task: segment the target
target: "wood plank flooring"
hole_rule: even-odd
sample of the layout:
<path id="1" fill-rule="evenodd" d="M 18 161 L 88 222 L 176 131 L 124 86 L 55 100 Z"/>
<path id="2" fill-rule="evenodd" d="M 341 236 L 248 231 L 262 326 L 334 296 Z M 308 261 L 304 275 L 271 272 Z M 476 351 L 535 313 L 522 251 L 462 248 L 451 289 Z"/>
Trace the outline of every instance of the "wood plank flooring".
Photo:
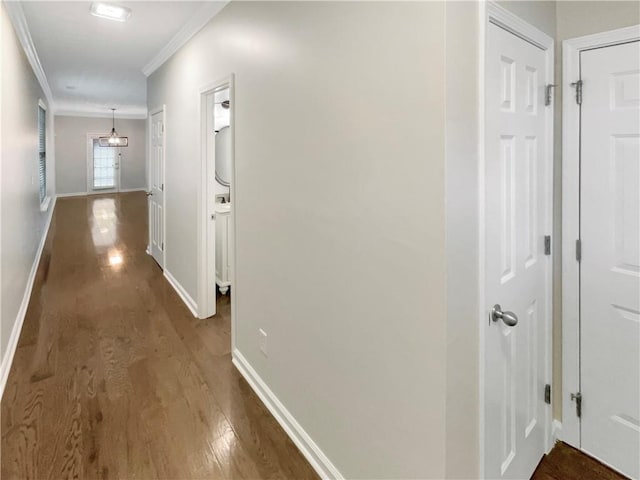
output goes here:
<path id="1" fill-rule="evenodd" d="M 3 479 L 85 478 L 178 479 L 214 478 L 315 479 L 317 475 L 230 362 L 230 307 L 227 295 L 218 298 L 218 315 L 207 320 L 195 320 L 145 251 L 147 240 L 147 203 L 143 192 L 58 199 L 18 347 L 1 404 L 1 474 Z"/>
<path id="2" fill-rule="evenodd" d="M 551 451 L 541 461 L 533 475 L 531 480 L 624 480 L 628 478 L 618 473 L 591 457 L 570 446 L 563 442 L 558 442 Z"/>
<path id="3" fill-rule="evenodd" d="M 20 339 L 1 405 L 1 475 L 3 479 L 43 479 L 48 478 L 125 479 L 317 479 L 317 475 L 230 362 L 230 297 L 218 296 L 218 315 L 207 320 L 195 320 L 165 279 L 156 263 L 145 252 L 147 240 L 147 201 L 142 192 L 113 195 L 58 199 Z M 532 480 L 621 480 L 625 478 L 597 461 L 561 442 L 539 464 Z"/>

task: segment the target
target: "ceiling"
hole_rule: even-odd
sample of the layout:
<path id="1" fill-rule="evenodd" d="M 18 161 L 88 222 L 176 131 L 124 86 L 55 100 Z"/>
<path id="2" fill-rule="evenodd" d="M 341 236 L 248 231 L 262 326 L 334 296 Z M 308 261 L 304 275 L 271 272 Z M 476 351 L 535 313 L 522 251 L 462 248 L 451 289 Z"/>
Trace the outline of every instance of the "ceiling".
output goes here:
<path id="1" fill-rule="evenodd" d="M 89 13 L 90 1 L 23 1 L 21 4 L 34 47 L 51 90 L 56 114 L 110 115 L 110 107 L 116 107 L 118 117 L 145 118 L 147 113 L 146 96 L 146 77 L 142 69 L 149 73 L 150 65 L 156 66 L 202 27 L 222 6 L 213 11 L 210 6 L 217 2 L 195 1 L 126 1 L 116 3 L 131 9 L 131 16 L 127 22 L 118 22 L 93 16 Z M 166 50 L 172 46 L 173 51 Z"/>

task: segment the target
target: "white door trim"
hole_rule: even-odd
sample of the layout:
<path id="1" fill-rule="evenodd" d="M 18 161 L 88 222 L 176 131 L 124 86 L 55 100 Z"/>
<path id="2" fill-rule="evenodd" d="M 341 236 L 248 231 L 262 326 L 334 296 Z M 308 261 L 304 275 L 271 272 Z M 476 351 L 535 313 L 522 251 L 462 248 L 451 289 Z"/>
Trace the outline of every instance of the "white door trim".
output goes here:
<path id="1" fill-rule="evenodd" d="M 152 143 L 151 124 L 153 115 L 163 112 L 163 123 L 166 133 L 167 129 L 166 122 L 167 116 L 165 103 L 161 106 L 149 110 L 147 120 L 147 163 L 146 167 L 147 181 L 147 191 L 151 190 L 152 186 L 150 162 L 150 157 L 152 149 Z M 163 263 L 162 270 L 167 271 L 166 259 L 167 243 L 166 233 L 167 229 L 166 218 L 166 200 L 167 196 L 166 173 L 166 156 L 167 152 L 166 145 L 166 134 L 162 137 L 164 156 L 163 176 L 162 181 L 164 188 L 162 197 L 163 199 L 162 205 L 163 211 L 163 227 L 164 225 L 163 238 L 164 245 L 162 251 Z M 151 230 L 150 217 L 149 215 L 148 230 L 148 239 L 147 254 L 151 255 Z"/>
<path id="2" fill-rule="evenodd" d="M 580 392 L 579 297 L 579 264 L 576 259 L 576 241 L 579 237 L 579 183 L 580 161 L 579 153 L 580 111 L 575 100 L 575 91 L 571 84 L 579 78 L 580 52 L 584 50 L 609 46 L 640 39 L 640 25 L 570 39 L 563 41 L 563 91 L 562 186 L 562 357 L 562 403 L 563 409 L 562 440 L 578 448 L 580 447 L 580 422 L 575 413 L 575 404 L 570 398 L 570 393 Z"/>
<path id="3" fill-rule="evenodd" d="M 233 254 L 231 258 L 231 283 L 234 289 L 231 293 L 231 310 L 232 352 L 235 348 L 235 310 L 237 285 L 235 278 L 236 233 L 235 224 L 235 178 L 235 134 L 234 119 L 235 115 L 234 90 L 234 74 L 231 74 L 201 88 L 198 93 L 198 104 L 200 123 L 201 180 L 198 185 L 198 247 L 197 251 L 198 265 L 198 318 L 205 318 L 210 316 L 216 301 L 216 287 L 215 268 L 210 268 L 210 259 L 215 259 L 215 252 L 209 252 L 209 235 L 216 235 L 208 229 L 215 206 L 215 195 L 213 182 L 208 182 L 207 178 L 214 178 L 214 172 L 209 172 L 208 159 L 209 155 L 215 152 L 208 152 L 206 127 L 207 123 L 206 98 L 217 91 L 228 88 L 230 102 L 232 106 L 230 110 L 231 166 L 231 176 L 230 201 L 232 206 L 231 211 L 231 225 L 233 244 Z"/>
<path id="4" fill-rule="evenodd" d="M 98 194 L 115 193 L 120 191 L 121 175 L 121 166 L 118 158 L 118 166 L 116 176 L 116 184 L 115 188 L 97 189 L 93 189 L 93 140 L 109 135 L 104 133 L 86 133 L 86 190 L 87 194 Z M 104 147 L 108 149 L 112 147 Z"/>
<path id="5" fill-rule="evenodd" d="M 479 478 L 485 478 L 485 404 L 485 374 L 484 363 L 486 339 L 484 329 L 487 318 L 487 312 L 485 308 L 485 268 L 484 263 L 486 254 L 485 235 L 485 222 L 486 218 L 485 203 L 485 116 L 486 112 L 485 99 L 485 70 L 487 35 L 489 23 L 495 24 L 545 51 L 545 61 L 546 67 L 545 84 L 552 84 L 554 79 L 554 39 L 493 1 L 481 2 L 478 74 L 479 101 L 478 134 L 478 216 L 479 226 L 478 285 L 479 311 L 478 315 L 479 329 L 479 465 Z M 548 138 L 545 155 L 547 172 L 547 187 L 546 192 L 548 209 L 546 217 L 546 230 L 552 232 L 553 209 L 553 106 L 549 106 L 545 111 Z M 551 383 L 552 357 L 551 330 L 552 326 L 552 268 L 549 268 L 546 294 L 548 299 L 546 315 L 547 321 L 544 327 L 545 343 L 547 348 L 544 375 L 547 383 Z M 552 445 L 552 418 L 551 405 L 545 411 L 545 447 L 548 452 Z"/>

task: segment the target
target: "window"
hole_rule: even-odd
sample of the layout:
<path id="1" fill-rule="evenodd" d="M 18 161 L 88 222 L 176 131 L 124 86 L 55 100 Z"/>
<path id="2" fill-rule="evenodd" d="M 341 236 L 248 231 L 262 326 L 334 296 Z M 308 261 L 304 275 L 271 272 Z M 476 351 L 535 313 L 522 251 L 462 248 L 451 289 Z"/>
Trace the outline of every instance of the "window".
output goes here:
<path id="1" fill-rule="evenodd" d="M 46 177 L 46 111 L 43 104 L 41 102 L 38 107 L 38 127 L 39 149 L 39 161 L 38 165 L 39 181 L 39 188 L 40 202 L 42 205 L 45 201 L 47 192 Z"/>

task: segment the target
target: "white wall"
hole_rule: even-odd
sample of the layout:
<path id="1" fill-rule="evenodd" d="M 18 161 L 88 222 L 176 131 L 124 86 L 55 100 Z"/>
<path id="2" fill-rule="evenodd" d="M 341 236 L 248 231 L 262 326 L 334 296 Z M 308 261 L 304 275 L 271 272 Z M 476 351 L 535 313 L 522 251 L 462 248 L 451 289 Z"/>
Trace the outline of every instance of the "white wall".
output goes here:
<path id="1" fill-rule="evenodd" d="M 349 478 L 442 478 L 445 474 L 445 425 L 446 323 L 444 197 L 444 3 L 381 3 L 231 2 L 207 27 L 148 79 L 148 108 L 167 104 L 167 268 L 194 299 L 196 295 L 197 185 L 199 177 L 199 142 L 198 89 L 235 72 L 237 265 L 234 293 L 237 297 L 236 347 L 343 475 Z M 268 359 L 258 351 L 258 328 L 268 332 Z"/>
<path id="2" fill-rule="evenodd" d="M 10 360 L 9 341 L 15 326 L 19 325 L 20 309 L 28 298 L 24 298 L 38 248 L 43 238 L 47 220 L 54 203 L 49 204 L 49 210 L 42 212 L 40 206 L 38 176 L 38 100 L 47 101 L 11 25 L 3 3 L 0 9 L 1 51 L 1 102 L 0 111 L 2 127 L 0 140 L 1 158 L 0 217 L 1 307 L 0 330 L 0 355 L 2 359 L 1 376 L 7 373 Z M 48 194 L 52 196 L 55 189 L 55 165 L 53 123 L 53 116 L 48 108 L 47 115 L 47 150 Z"/>
<path id="3" fill-rule="evenodd" d="M 56 116 L 55 128 L 56 142 L 56 164 L 57 194 L 64 194 L 83 193 L 87 192 L 87 134 L 108 134 L 112 126 L 111 118 L 80 117 L 68 116 Z M 121 149 L 121 164 L 120 169 L 121 181 L 120 188 L 124 190 L 129 189 L 146 189 L 146 147 L 147 143 L 146 132 L 146 120 L 126 119 L 116 119 L 115 123 L 118 134 L 129 137 L 129 146 Z"/>
<path id="4" fill-rule="evenodd" d="M 559 2 L 542 0 L 498 0 L 496 3 L 509 10 L 519 17 L 537 28 L 551 37 L 555 37 L 556 31 L 556 3 L 564 3 L 564 1 Z"/>
<path id="5" fill-rule="evenodd" d="M 478 447 L 479 435 L 479 386 L 478 349 L 479 343 L 478 306 L 478 224 L 477 220 L 478 174 L 478 44 L 480 10 L 478 2 L 446 2 L 446 223 L 447 275 L 447 391 L 446 468 L 447 478 L 469 479 L 478 477 L 479 467 Z"/>
<path id="6" fill-rule="evenodd" d="M 557 2 L 557 37 L 559 42 L 566 39 L 612 30 L 629 26 L 640 24 L 640 3 L 633 1 L 574 1 L 570 2 Z"/>

